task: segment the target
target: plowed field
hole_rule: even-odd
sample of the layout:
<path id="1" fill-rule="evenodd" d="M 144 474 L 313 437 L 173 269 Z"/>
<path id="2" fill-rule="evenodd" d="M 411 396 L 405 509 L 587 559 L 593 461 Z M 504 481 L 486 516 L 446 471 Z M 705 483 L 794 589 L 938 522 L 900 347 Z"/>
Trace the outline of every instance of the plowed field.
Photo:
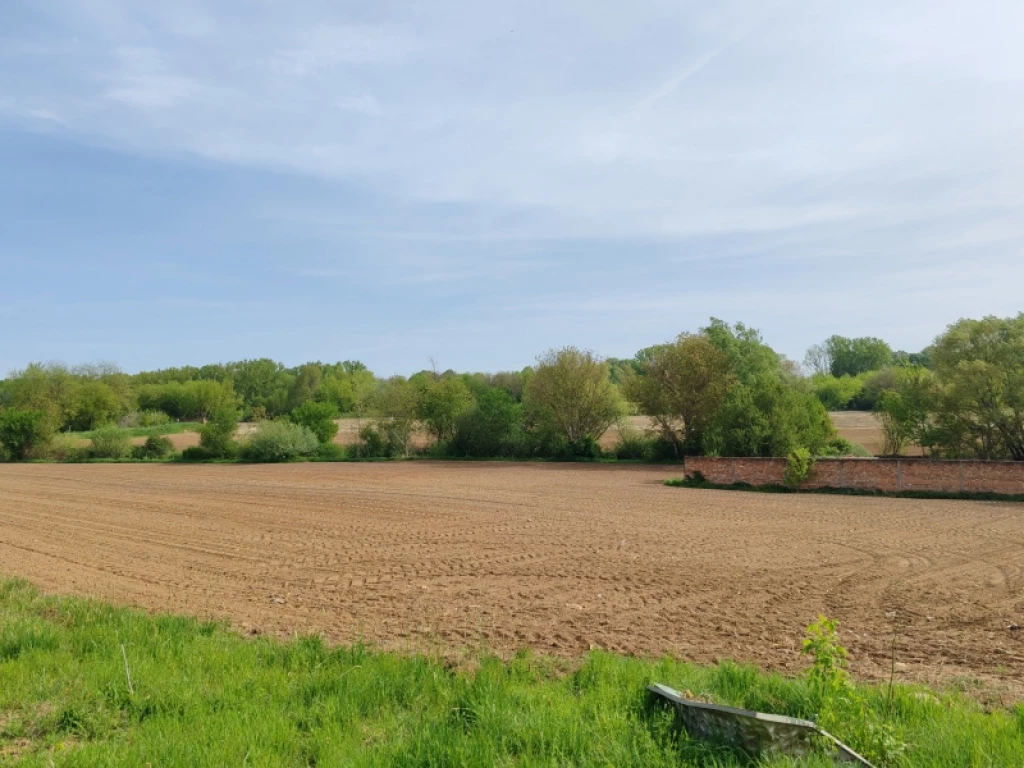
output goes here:
<path id="1" fill-rule="evenodd" d="M 595 647 L 642 654 L 669 654 L 705 662 L 727 656 L 778 669 L 802 667 L 798 649 L 803 628 L 821 612 L 840 620 L 856 674 L 869 678 L 887 677 L 893 631 L 898 628 L 897 661 L 902 678 L 934 681 L 979 679 L 1014 696 L 1024 695 L 1024 628 L 1024 544 L 1024 504 L 799 495 L 793 496 L 666 488 L 660 484 L 673 468 L 542 464 L 409 462 L 372 464 L 205 465 L 0 465 L 0 574 L 24 576 L 49 591 L 88 595 L 160 610 L 227 618 L 247 631 L 281 635 L 316 631 L 339 643 L 361 638 L 392 648 L 455 652 L 483 644 L 502 652 L 525 646 L 568 656 Z"/>

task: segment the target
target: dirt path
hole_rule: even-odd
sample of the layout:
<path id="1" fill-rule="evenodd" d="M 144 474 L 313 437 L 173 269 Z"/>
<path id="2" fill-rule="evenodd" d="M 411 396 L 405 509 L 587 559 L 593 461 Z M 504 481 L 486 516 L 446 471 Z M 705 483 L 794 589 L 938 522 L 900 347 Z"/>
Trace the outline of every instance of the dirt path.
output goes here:
<path id="1" fill-rule="evenodd" d="M 700 661 L 731 657 L 783 670 L 803 666 L 797 649 L 804 627 L 821 611 L 840 620 L 856 673 L 873 679 L 887 676 L 892 629 L 899 626 L 898 655 L 902 677 L 930 681 L 978 681 L 1008 697 L 1024 696 L 1024 631 L 1008 628 L 1024 624 L 1024 504 L 777 495 L 671 489 L 660 484 L 671 468 L 538 464 L 409 462 L 374 464 L 304 464 L 277 466 L 100 465 L 0 465 L 0 573 L 27 577 L 49 591 L 88 595 L 162 610 L 228 618 L 246 630 L 284 635 L 315 630 L 340 643 L 360 637 L 396 648 L 453 650 L 482 643 L 503 651 L 526 645 L 567 656 L 595 647 L 642 654 L 671 654 Z"/>

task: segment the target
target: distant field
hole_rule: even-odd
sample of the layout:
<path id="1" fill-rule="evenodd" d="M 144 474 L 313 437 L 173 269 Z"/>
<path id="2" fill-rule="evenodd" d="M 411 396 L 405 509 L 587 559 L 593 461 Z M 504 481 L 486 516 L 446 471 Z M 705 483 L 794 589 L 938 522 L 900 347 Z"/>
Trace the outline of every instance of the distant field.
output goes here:
<path id="1" fill-rule="evenodd" d="M 854 411 L 845 412 L 831 412 L 830 416 L 840 436 L 852 442 L 862 444 L 872 455 L 879 455 L 883 452 L 884 439 L 879 424 L 872 412 Z M 914 446 L 910 446 L 905 450 L 905 454 L 911 456 L 922 456 L 921 448 Z"/>

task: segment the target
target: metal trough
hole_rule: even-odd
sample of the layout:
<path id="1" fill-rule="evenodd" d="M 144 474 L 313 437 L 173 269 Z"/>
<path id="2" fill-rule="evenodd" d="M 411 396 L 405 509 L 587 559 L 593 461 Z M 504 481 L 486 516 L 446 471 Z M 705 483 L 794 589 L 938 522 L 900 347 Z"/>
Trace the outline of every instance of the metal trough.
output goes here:
<path id="1" fill-rule="evenodd" d="M 676 708 L 686 729 L 692 737 L 733 745 L 752 753 L 797 757 L 809 754 L 816 744 L 824 743 L 833 748 L 835 762 L 873 767 L 870 762 L 812 722 L 795 718 L 758 712 L 686 699 L 677 691 L 662 684 L 649 685 L 648 690 L 672 703 Z"/>

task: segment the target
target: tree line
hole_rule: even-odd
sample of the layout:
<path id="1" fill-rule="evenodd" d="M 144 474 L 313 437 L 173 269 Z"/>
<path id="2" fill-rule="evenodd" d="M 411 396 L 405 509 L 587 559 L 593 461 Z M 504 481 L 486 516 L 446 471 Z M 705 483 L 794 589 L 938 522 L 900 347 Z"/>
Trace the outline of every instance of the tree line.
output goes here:
<path id="1" fill-rule="evenodd" d="M 784 456 L 800 449 L 817 456 L 854 454 L 858 448 L 837 437 L 828 412 L 870 398 L 885 433 L 887 452 L 898 453 L 913 441 L 936 455 L 1023 459 L 1024 313 L 1016 318 L 959 321 L 920 354 L 895 353 L 881 339 L 833 337 L 810 349 L 803 368 L 770 348 L 755 329 L 718 320 L 666 343 L 647 347 L 630 359 L 605 358 L 571 346 L 548 351 L 524 370 L 488 373 L 425 370 L 408 377 L 378 378 L 360 362 L 311 363 L 289 368 L 269 358 L 128 374 L 109 364 L 69 367 L 57 364 L 32 364 L 0 381 L 0 445 L 7 459 L 43 458 L 54 453 L 54 434 L 102 429 L 112 459 L 122 457 L 130 448 L 116 428 L 158 428 L 171 422 L 194 421 L 202 439 L 190 458 L 230 458 L 245 450 L 252 460 L 281 460 L 301 455 L 341 459 L 347 450 L 360 457 L 408 456 L 423 451 L 454 457 L 602 457 L 601 437 L 618 422 L 621 435 L 613 455 L 623 459 L 676 459 L 685 455 Z M 359 418 L 359 441 L 351 450 L 333 444 L 339 416 Z M 654 428 L 641 433 L 622 421 L 629 413 L 649 416 Z M 239 420 L 261 425 L 242 446 L 234 438 Z M 155 443 L 139 458 L 165 456 L 168 446 Z"/>

